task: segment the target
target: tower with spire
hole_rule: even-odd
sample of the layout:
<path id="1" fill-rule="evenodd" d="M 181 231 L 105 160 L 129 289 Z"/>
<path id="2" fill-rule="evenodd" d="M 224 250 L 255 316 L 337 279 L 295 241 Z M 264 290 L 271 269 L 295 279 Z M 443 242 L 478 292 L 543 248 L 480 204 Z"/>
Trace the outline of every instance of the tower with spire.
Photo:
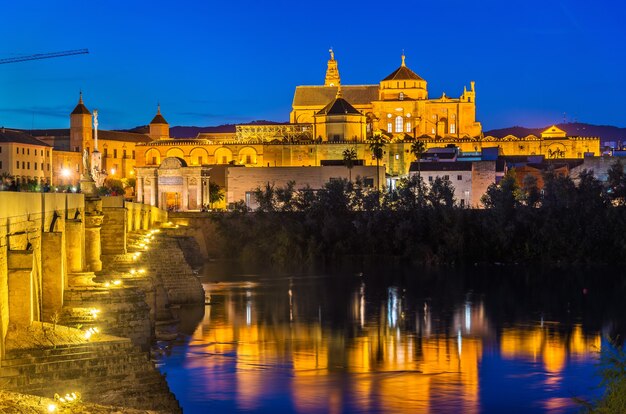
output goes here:
<path id="1" fill-rule="evenodd" d="M 325 79 L 325 86 L 336 87 L 340 85 L 340 77 L 337 62 L 334 57 L 334 52 L 331 47 L 329 50 L 330 55 L 330 59 L 328 61 L 327 65 L 327 69 Z"/>
<path id="2" fill-rule="evenodd" d="M 154 117 L 150 123 L 149 128 L 149 135 L 151 139 L 155 141 L 158 140 L 169 139 L 169 125 L 165 119 L 162 115 L 160 109 L 160 103 L 157 106 L 157 113 Z"/>
<path id="3" fill-rule="evenodd" d="M 90 146 L 89 144 L 93 138 L 92 137 L 93 130 L 92 125 L 92 115 L 88 108 L 84 105 L 82 92 L 81 90 L 78 103 L 70 115 L 70 151 L 77 152 L 81 152 L 86 148 Z"/>

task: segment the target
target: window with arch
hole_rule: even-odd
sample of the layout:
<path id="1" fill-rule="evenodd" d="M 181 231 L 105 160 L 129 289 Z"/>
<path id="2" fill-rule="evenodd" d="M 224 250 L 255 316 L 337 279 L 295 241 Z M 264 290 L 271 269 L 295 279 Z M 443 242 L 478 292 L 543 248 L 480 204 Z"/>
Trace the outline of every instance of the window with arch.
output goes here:
<path id="1" fill-rule="evenodd" d="M 456 127 L 454 123 L 451 123 L 450 126 L 450 131 L 449 131 L 451 134 L 455 134 L 456 132 Z"/>
<path id="2" fill-rule="evenodd" d="M 397 116 L 395 119 L 395 131 L 396 133 L 403 132 L 403 123 L 404 125 L 403 117 L 401 116 Z"/>
<path id="3" fill-rule="evenodd" d="M 399 94 L 399 100 L 404 100 L 404 94 L 405 93 L 401 92 Z"/>
<path id="4" fill-rule="evenodd" d="M 406 121 L 405 128 L 405 132 L 410 133 L 411 131 L 411 129 L 412 125 L 410 121 L 408 121 L 407 123 Z"/>
<path id="5" fill-rule="evenodd" d="M 387 125 L 387 130 L 388 132 L 392 132 L 392 124 L 390 121 Z"/>

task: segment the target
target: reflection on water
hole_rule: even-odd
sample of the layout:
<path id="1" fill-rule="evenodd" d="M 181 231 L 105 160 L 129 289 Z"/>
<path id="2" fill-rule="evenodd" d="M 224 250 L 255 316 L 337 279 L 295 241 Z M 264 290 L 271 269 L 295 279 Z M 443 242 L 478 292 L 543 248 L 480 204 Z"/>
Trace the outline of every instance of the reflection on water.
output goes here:
<path id="1" fill-rule="evenodd" d="M 503 409 L 526 412 L 577 412 L 573 397 L 590 398 L 599 394 L 594 364 L 601 345 L 601 328 L 613 322 L 575 293 L 555 291 L 539 300 L 532 284 L 493 288 L 489 276 L 433 276 L 422 281 L 418 278 L 394 280 L 380 276 L 275 277 L 233 276 L 226 282 L 216 282 L 209 271 L 203 283 L 211 298 L 211 305 L 206 306 L 203 318 L 184 343 L 174 345 L 169 356 L 160 361 L 172 388 L 186 412 L 227 411 L 292 412 L 498 412 Z M 596 312 L 598 318 L 589 329 L 582 321 L 594 318 L 587 312 Z"/>

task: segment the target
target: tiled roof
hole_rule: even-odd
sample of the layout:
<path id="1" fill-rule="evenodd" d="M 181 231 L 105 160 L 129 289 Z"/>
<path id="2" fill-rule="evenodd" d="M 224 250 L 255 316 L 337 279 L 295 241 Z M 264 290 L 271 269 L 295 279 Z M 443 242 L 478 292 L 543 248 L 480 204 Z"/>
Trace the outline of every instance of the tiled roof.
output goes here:
<path id="1" fill-rule="evenodd" d="M 81 100 L 74 109 L 71 113 L 72 115 L 77 114 L 82 114 L 91 115 L 91 113 L 83 103 L 81 98 Z"/>
<path id="2" fill-rule="evenodd" d="M 293 101 L 293 106 L 325 106 L 335 98 L 337 94 L 337 87 L 313 86 L 297 86 Z M 373 101 L 378 99 L 378 85 L 354 85 L 342 86 L 341 89 L 343 97 L 353 105 L 368 105 Z"/>
<path id="3" fill-rule="evenodd" d="M 164 117 L 159 113 L 158 112 L 150 123 L 151 124 L 168 124 Z"/>
<path id="4" fill-rule="evenodd" d="M 472 171 L 472 161 L 458 161 L 456 162 L 420 162 L 421 172 L 427 172 L 431 171 L 435 172 L 440 171 Z M 418 162 L 412 162 L 409 171 L 418 171 Z"/>
<path id="5" fill-rule="evenodd" d="M 398 80 L 425 80 L 419 76 L 414 72 L 405 66 L 401 66 L 393 72 L 385 78 L 384 77 L 383 81 Z"/>
<path id="6" fill-rule="evenodd" d="M 16 143 L 49 147 L 49 145 L 24 132 L 2 128 L 0 128 L 0 142 L 9 143 Z"/>
<path id="7" fill-rule="evenodd" d="M 316 114 L 331 115 L 340 115 L 351 114 L 360 115 L 361 113 L 356 109 L 348 102 L 344 98 L 338 97 L 331 102 Z"/>
<path id="8" fill-rule="evenodd" d="M 98 139 L 102 140 L 121 141 L 139 143 L 145 143 L 153 141 L 148 135 L 136 133 L 119 131 L 98 130 Z"/>

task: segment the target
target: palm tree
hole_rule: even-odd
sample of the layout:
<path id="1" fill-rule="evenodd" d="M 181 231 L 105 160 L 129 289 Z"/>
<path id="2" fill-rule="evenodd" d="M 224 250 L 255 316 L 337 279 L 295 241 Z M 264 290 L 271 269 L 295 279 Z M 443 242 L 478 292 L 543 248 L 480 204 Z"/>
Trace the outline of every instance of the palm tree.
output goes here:
<path id="1" fill-rule="evenodd" d="M 424 142 L 420 140 L 415 140 L 412 144 L 410 148 L 410 152 L 415 156 L 418 163 L 418 179 L 421 178 L 421 157 L 425 151 L 426 148 Z"/>
<path id="2" fill-rule="evenodd" d="M 376 164 L 377 168 L 376 172 L 377 176 L 377 188 L 380 189 L 379 170 L 379 163 L 381 159 L 382 161 L 383 155 L 383 150 L 385 143 L 382 138 L 381 134 L 375 134 L 372 140 L 369 144 L 369 148 L 373 156 L 376 160 Z"/>
<path id="3" fill-rule="evenodd" d="M 346 167 L 348 168 L 349 172 L 349 180 L 351 183 L 351 170 L 354 166 L 354 162 L 355 162 L 357 158 L 357 154 L 355 150 L 356 149 L 345 149 L 343 152 L 343 160 Z"/>

